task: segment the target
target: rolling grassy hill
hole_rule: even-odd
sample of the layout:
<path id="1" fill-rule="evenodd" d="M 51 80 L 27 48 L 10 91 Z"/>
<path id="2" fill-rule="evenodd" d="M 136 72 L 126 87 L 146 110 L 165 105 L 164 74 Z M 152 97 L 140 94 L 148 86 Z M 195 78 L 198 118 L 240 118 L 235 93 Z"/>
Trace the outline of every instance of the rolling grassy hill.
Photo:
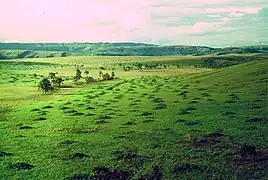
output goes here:
<path id="1" fill-rule="evenodd" d="M 217 48 L 208 47 L 202 46 L 182 46 L 177 45 L 171 46 L 163 46 L 150 44 L 136 43 L 0 43 L 0 59 L 6 59 L 30 57 L 44 57 L 44 53 L 40 52 L 45 50 L 45 57 L 55 56 L 59 56 L 59 53 L 56 51 L 68 53 L 68 55 L 86 55 L 109 56 L 153 56 L 188 55 L 196 55 L 194 56 L 209 55 L 242 54 L 251 53 L 268 53 L 268 46 L 263 45 L 257 46 L 239 47 Z M 24 52 L 13 51 L 14 50 L 23 50 Z"/>
<path id="2" fill-rule="evenodd" d="M 102 57 L 94 56 L 55 58 L 47 58 L 0 61 L 1 65 L 5 67 L 1 69 L 0 106 L 0 179 L 90 179 L 95 178 L 124 179 L 261 179 L 267 177 L 268 152 L 267 99 L 267 76 L 268 58 L 264 55 L 222 56 L 224 61 L 239 62 L 227 67 L 213 68 L 198 65 L 206 59 L 214 59 L 218 56 L 186 57 L 182 56 L 172 57 Z M 111 81 L 80 85 L 74 85 L 72 81 L 67 81 L 75 72 L 74 64 L 84 64 L 82 71 L 89 70 L 91 76 L 98 77 L 99 66 L 104 66 L 109 73 L 113 67 L 119 79 Z M 49 72 L 57 72 L 65 81 L 70 88 L 63 88 L 51 95 L 44 95 L 36 90 L 33 73 L 37 74 L 38 81 Z M 129 71 L 124 71 L 122 65 L 126 64 L 135 66 L 136 62 L 152 64 L 156 63 L 165 64 L 166 68 L 151 68 L 146 66 L 140 70 L 134 68 Z M 181 63 L 186 66 L 173 66 Z"/>

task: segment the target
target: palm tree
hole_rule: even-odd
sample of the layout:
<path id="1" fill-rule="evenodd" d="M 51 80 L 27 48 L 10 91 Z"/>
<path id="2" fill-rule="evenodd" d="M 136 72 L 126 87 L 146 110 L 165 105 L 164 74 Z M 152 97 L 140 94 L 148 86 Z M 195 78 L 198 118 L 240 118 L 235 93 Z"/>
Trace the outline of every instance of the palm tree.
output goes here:
<path id="1" fill-rule="evenodd" d="M 34 74 L 33 75 L 35 81 L 35 85 L 36 87 L 36 82 L 37 74 L 36 73 Z"/>
<path id="2" fill-rule="evenodd" d="M 103 76 L 103 72 L 101 71 L 99 71 L 99 74 L 100 80 Z"/>

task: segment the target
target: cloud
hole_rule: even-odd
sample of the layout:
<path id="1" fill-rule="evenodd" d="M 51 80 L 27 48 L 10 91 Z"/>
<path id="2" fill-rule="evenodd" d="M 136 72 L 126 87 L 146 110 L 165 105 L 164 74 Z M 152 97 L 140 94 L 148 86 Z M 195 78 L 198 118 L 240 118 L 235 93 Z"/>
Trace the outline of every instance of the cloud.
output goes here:
<path id="1" fill-rule="evenodd" d="M 137 41 L 153 43 L 176 44 L 186 44 L 190 43 L 195 44 L 199 43 L 218 46 L 226 44 L 228 40 L 234 44 L 239 44 L 248 43 L 254 40 L 240 38 L 242 33 L 246 37 L 258 39 L 257 41 L 268 42 L 268 37 L 264 37 L 263 32 L 267 29 L 264 25 L 268 17 L 267 13 L 263 11 L 268 4 L 265 0 L 257 0 L 253 1 L 245 0 L 215 0 L 211 1 L 205 0 L 148 0 L 144 1 L 106 0 L 59 0 L 55 1 L 51 0 L 1 0 L 0 5 L 1 28 L 0 29 L 0 39 L 22 41 L 43 41 L 41 42 L 51 41 L 55 42 L 84 41 L 94 42 L 99 41 L 110 41 L 114 42 L 125 41 Z M 233 39 L 229 40 L 230 33 L 232 33 Z M 247 34 L 254 34 L 248 37 Z M 249 26 L 253 23 L 254 27 Z"/>
<path id="2" fill-rule="evenodd" d="M 205 9 L 205 12 L 208 13 L 213 13 L 211 14 L 218 13 L 227 13 L 238 12 L 251 14 L 255 14 L 259 12 L 262 8 L 257 8 L 241 7 L 230 7 L 226 8 L 209 8 Z"/>

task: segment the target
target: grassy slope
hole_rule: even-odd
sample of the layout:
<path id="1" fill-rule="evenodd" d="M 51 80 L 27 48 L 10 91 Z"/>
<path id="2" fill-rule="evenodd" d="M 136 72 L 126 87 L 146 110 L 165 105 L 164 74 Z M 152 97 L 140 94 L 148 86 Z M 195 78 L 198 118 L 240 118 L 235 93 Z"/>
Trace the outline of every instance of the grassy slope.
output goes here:
<path id="1" fill-rule="evenodd" d="M 165 179 L 186 178 L 195 179 L 218 178 L 222 179 L 231 178 L 246 178 L 250 179 L 263 177 L 268 173 L 263 163 L 267 163 L 267 159 L 256 164 L 249 161 L 247 165 L 240 163 L 235 163 L 240 157 L 235 153 L 243 143 L 254 144 L 259 151 L 267 151 L 267 118 L 267 70 L 268 62 L 263 60 L 212 71 L 207 71 L 200 74 L 186 76 L 156 77 L 139 77 L 131 78 L 131 73 L 138 73 L 134 71 L 124 74 L 127 81 L 120 80 L 100 85 L 94 84 L 79 89 L 63 90 L 52 96 L 45 96 L 36 95 L 35 89 L 25 85 L 30 91 L 22 92 L 23 88 L 8 92 L 11 86 L 7 83 L 0 91 L 11 94 L 2 100 L 8 105 L 21 101 L 21 103 L 1 121 L 0 136 L 0 150 L 14 155 L 0 157 L 0 167 L 1 171 L 0 179 L 52 179 L 69 177 L 75 174 L 90 173 L 93 168 L 100 165 L 115 169 L 125 169 L 134 172 L 133 180 L 150 172 L 154 166 L 162 166 Z M 17 162 L 27 162 L 35 167 L 30 170 L 23 170 L 17 171 L 8 167 L 8 166 Z M 191 164 L 193 168 L 188 171 L 173 172 L 175 167 L 181 167 L 183 162 Z M 205 139 L 206 135 L 220 130 L 224 133 L 224 137 Z M 88 156 L 80 159 L 73 156 L 79 152 L 83 153 Z M 260 118 L 261 122 L 247 122 L 252 118 Z M 165 102 L 159 103 L 151 102 L 158 97 Z M 188 111 L 181 111 L 188 107 L 196 108 Z M 41 117 L 47 118 L 42 121 L 34 121 Z M 20 92 L 17 98 L 11 96 Z M 69 110 L 74 110 L 78 112 L 68 113 Z M 49 104 L 52 108 L 44 109 Z M 164 109 L 155 110 L 156 106 Z M 205 140 L 209 143 L 199 144 Z M 74 141 L 69 144 L 66 140 Z M 68 110 L 62 110 L 65 106 Z M 31 111 L 36 108 L 40 110 Z"/>

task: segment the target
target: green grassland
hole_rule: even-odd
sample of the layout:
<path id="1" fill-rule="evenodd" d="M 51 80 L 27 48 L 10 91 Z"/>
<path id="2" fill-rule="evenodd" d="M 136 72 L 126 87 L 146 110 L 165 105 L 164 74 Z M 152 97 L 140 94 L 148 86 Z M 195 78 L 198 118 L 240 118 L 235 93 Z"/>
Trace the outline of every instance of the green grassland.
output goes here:
<path id="1" fill-rule="evenodd" d="M 98 173 L 102 172 L 107 179 L 263 179 L 267 179 L 268 169 L 268 150 L 267 75 L 268 59 L 267 55 L 252 55 L 200 56 L 170 56 L 156 57 L 144 56 L 114 57 L 89 56 L 42 58 L 33 58 L 16 60 L 0 61 L 0 179 L 97 179 Z M 105 67 L 103 72 L 110 72 L 114 70 L 118 79 L 110 81 L 87 84 L 73 84 L 72 77 L 75 73 L 75 65 L 80 65 L 83 73 L 87 69 L 92 77 L 97 78 L 101 67 Z M 65 80 L 64 87 L 52 94 L 44 94 L 37 90 L 36 83 L 50 72 L 55 72 Z M 129 70 L 123 70 L 125 66 L 130 66 Z"/>
<path id="2" fill-rule="evenodd" d="M 74 55 L 80 55 L 76 53 L 65 52 L 63 51 L 51 51 L 43 50 L 35 51 L 31 50 L 26 50 L 6 49 L 1 49 L 0 47 L 0 60 L 18 59 L 27 58 L 43 58 L 56 57 L 60 57 Z"/>

